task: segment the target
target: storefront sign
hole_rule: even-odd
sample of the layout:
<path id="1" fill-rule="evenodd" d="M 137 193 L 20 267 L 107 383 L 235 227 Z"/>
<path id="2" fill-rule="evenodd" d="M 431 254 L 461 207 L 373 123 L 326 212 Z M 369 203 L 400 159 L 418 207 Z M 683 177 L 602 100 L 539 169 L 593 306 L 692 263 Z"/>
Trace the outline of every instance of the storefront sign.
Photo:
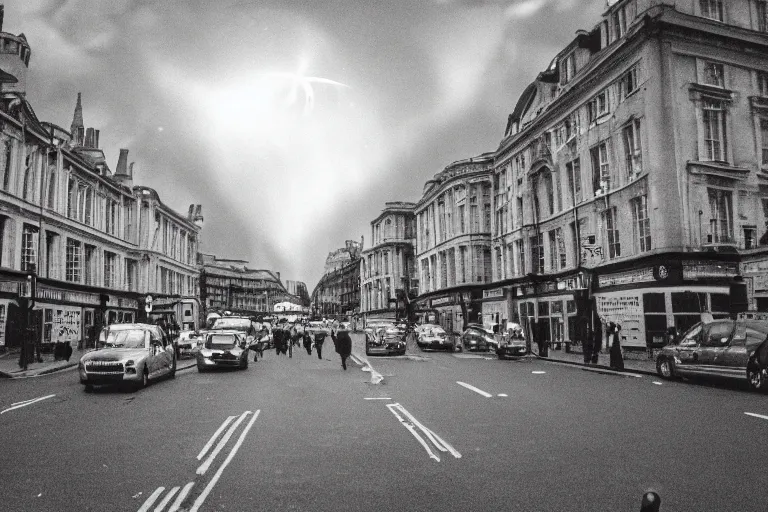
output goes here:
<path id="1" fill-rule="evenodd" d="M 46 308 L 44 315 L 45 330 L 50 328 L 50 342 L 54 343 L 61 342 L 70 342 L 75 344 L 81 339 L 81 310 L 78 308 L 54 308 L 50 309 Z"/>
<path id="2" fill-rule="evenodd" d="M 693 261 L 683 261 L 683 279 L 689 280 L 711 278 L 725 278 L 732 277 L 738 274 L 737 263 L 704 263 Z"/>
<path id="3" fill-rule="evenodd" d="M 44 287 L 38 287 L 36 294 L 36 299 L 43 300 L 50 300 L 80 304 L 99 305 L 99 296 L 91 293 L 66 291 L 53 289 Z"/>
<path id="4" fill-rule="evenodd" d="M 445 305 L 452 305 L 454 302 L 454 298 L 450 296 L 446 297 L 443 297 L 431 300 L 431 306 L 433 307 Z"/>
<path id="5" fill-rule="evenodd" d="M 487 298 L 504 297 L 504 292 L 503 288 L 495 288 L 497 289 L 487 290 L 483 290 L 483 298 L 485 299 Z"/>
<path id="6" fill-rule="evenodd" d="M 624 272 L 598 276 L 598 287 L 605 287 L 623 285 L 638 282 L 646 282 L 654 280 L 653 268 L 649 268 L 639 269 L 635 269 Z"/>
<path id="7" fill-rule="evenodd" d="M 178 303 L 181 300 L 177 298 L 154 298 L 152 303 L 155 308 L 172 306 Z"/>
<path id="8" fill-rule="evenodd" d="M 134 309 L 138 309 L 138 301 L 134 299 L 130 299 L 121 297 L 116 297 L 110 296 L 110 297 L 107 303 L 107 307 L 114 308 Z M 156 305 L 155 301 L 152 305 Z"/>
<path id="9" fill-rule="evenodd" d="M 19 282 L 12 282 L 4 281 L 0 283 L 0 292 L 12 293 L 17 294 L 19 293 Z"/>
<path id="10" fill-rule="evenodd" d="M 613 322 L 621 326 L 621 344 L 624 346 L 645 347 L 645 326 L 642 302 L 642 297 L 638 294 L 622 292 L 614 292 L 595 296 L 596 302 L 597 314 L 604 323 Z"/>

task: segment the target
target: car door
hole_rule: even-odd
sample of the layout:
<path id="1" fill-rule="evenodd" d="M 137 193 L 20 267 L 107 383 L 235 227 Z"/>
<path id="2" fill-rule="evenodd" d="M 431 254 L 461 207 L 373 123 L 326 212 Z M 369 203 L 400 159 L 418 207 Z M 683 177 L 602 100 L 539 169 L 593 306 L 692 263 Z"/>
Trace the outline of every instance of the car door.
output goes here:
<path id="1" fill-rule="evenodd" d="M 161 332 L 153 330 L 150 330 L 150 336 L 151 344 L 153 348 L 151 352 L 151 358 L 152 362 L 150 368 L 150 373 L 154 375 L 158 375 L 166 372 L 170 370 L 171 355 L 166 349 L 168 345 Z"/>
<path id="2" fill-rule="evenodd" d="M 727 367 L 725 363 L 724 355 L 728 348 L 735 322 L 729 319 L 724 320 L 717 320 L 709 323 L 702 336 L 699 348 L 696 352 L 698 356 L 699 372 L 703 374 L 718 375 L 727 375 Z"/>
<path id="3" fill-rule="evenodd" d="M 679 373 L 694 373 L 698 371 L 698 355 L 697 351 L 705 325 L 699 322 L 685 333 L 677 345 L 674 350 L 675 364 L 675 371 Z"/>
<path id="4" fill-rule="evenodd" d="M 750 354 L 750 348 L 747 342 L 748 337 L 745 323 L 742 321 L 737 321 L 730 341 L 727 347 L 718 357 L 715 362 L 723 367 L 723 373 L 729 376 L 738 377 L 744 377 L 746 374 L 746 369 Z"/>

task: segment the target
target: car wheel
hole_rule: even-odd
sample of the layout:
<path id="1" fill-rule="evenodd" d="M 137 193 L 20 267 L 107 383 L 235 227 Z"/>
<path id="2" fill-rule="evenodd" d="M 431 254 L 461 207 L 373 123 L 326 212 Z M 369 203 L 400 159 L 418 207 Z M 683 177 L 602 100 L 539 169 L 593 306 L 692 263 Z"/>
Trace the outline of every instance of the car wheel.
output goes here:
<path id="1" fill-rule="evenodd" d="M 658 357 L 656 365 L 658 375 L 665 379 L 672 379 L 674 376 L 674 363 L 672 359 L 668 357 Z"/>
<path id="2" fill-rule="evenodd" d="M 95 390 L 94 389 L 92 384 L 85 384 L 84 389 L 85 392 L 87 393 L 91 393 Z"/>
<path id="3" fill-rule="evenodd" d="M 765 392 L 766 390 L 766 374 L 765 370 L 759 368 L 759 366 L 752 361 L 747 368 L 747 378 L 751 389 L 756 391 Z"/>

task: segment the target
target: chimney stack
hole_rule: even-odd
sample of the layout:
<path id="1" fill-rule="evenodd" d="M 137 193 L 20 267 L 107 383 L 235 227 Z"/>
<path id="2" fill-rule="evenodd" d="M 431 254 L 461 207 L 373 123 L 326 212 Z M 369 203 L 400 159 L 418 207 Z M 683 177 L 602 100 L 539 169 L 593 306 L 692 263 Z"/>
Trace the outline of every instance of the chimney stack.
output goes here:
<path id="1" fill-rule="evenodd" d="M 115 173 L 115 175 L 127 175 L 127 158 L 129 150 L 121 148 L 120 150 L 119 157 Z"/>
<path id="2" fill-rule="evenodd" d="M 99 138 L 100 130 L 94 130 L 94 143 L 93 148 L 98 149 L 99 147 Z"/>
<path id="3" fill-rule="evenodd" d="M 93 146 L 94 132 L 93 128 L 87 128 L 86 130 L 85 141 L 83 145 L 84 147 L 88 148 L 92 148 Z"/>
<path id="4" fill-rule="evenodd" d="M 0 4 L 0 33 L 2 30 L 4 18 L 4 5 Z"/>
<path id="5" fill-rule="evenodd" d="M 128 176 L 132 179 L 134 176 L 133 171 L 133 167 L 135 163 L 136 162 L 131 162 L 128 168 Z"/>

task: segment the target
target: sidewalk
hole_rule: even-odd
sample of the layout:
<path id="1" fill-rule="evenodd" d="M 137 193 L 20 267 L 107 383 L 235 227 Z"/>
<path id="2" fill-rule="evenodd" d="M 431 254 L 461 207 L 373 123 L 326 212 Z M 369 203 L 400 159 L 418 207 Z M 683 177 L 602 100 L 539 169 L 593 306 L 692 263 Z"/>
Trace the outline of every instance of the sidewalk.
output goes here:
<path id="1" fill-rule="evenodd" d="M 558 362 L 593 368 L 597 368 L 607 370 L 612 370 L 609 365 L 610 357 L 607 352 L 600 353 L 598 364 L 592 364 L 584 363 L 583 352 L 577 349 L 567 354 L 564 350 L 554 350 L 550 349 L 547 357 L 538 357 L 543 360 Z M 649 360 L 646 352 L 624 351 L 624 371 L 657 376 L 655 360 Z"/>
<path id="2" fill-rule="evenodd" d="M 6 352 L 0 356 L 0 378 L 16 378 L 37 376 L 46 374 L 77 366 L 81 356 L 91 349 L 87 349 L 79 350 L 75 349 L 70 357 L 69 361 L 63 360 L 55 361 L 52 353 L 42 355 L 43 362 L 36 362 L 29 364 L 26 371 L 22 370 L 18 365 L 19 355 L 19 351 Z"/>

